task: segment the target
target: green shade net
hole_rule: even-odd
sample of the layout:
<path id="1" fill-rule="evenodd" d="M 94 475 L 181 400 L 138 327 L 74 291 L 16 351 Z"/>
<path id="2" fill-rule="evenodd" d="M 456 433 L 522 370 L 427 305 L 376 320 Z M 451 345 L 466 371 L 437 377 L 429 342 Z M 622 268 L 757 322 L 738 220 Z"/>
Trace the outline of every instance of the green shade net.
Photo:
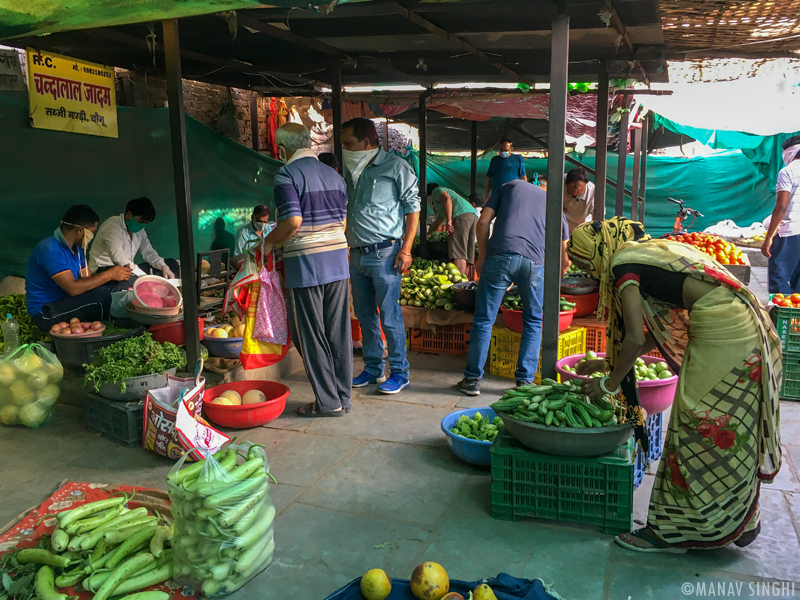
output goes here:
<path id="1" fill-rule="evenodd" d="M 157 219 L 147 226 L 147 233 L 155 249 L 163 257 L 179 258 L 168 109 L 118 108 L 119 139 L 29 128 L 27 93 L 1 92 L 0 99 L 0 205 L 2 212 L 0 231 L 3 238 L 0 277 L 10 274 L 24 276 L 29 256 L 34 245 L 54 231 L 66 209 L 73 204 L 88 204 L 100 215 L 101 221 L 123 212 L 128 200 L 145 195 L 155 203 Z M 219 134 L 190 117 L 186 117 L 195 247 L 197 252 L 210 250 L 215 237 L 214 222 L 220 217 L 225 218 L 227 231 L 231 234 L 248 221 L 255 204 L 274 206 L 272 191 L 274 176 L 281 164 Z"/>
<path id="2" fill-rule="evenodd" d="M 661 125 L 673 132 L 690 137 L 714 149 L 727 150 L 739 150 L 755 165 L 759 172 L 767 178 L 771 192 L 775 190 L 778 172 L 784 167 L 781 144 L 790 137 L 800 132 L 763 136 L 747 133 L 734 131 L 702 129 L 682 125 L 655 113 L 654 118 L 655 125 Z"/>
<path id="3" fill-rule="evenodd" d="M 255 0 L 3 0 L 0 4 L 0 39 L 67 31 L 187 17 L 219 12 L 263 6 L 262 2 Z M 270 6 L 306 6 L 290 0 L 271 0 Z"/>
<path id="4" fill-rule="evenodd" d="M 747 226 L 768 216 L 774 207 L 776 195 L 770 191 L 768 181 L 751 160 L 738 151 L 723 151 L 707 157 L 677 158 L 649 156 L 647 162 L 647 178 L 645 226 L 651 235 L 660 235 L 671 231 L 677 212 L 677 205 L 668 202 L 667 197 L 682 199 L 686 205 L 703 213 L 704 218 L 698 218 L 691 230 L 698 231 L 727 219 L 731 219 L 741 226 Z M 467 197 L 470 189 L 470 157 L 428 156 L 427 183 L 439 183 Z M 525 164 L 529 182 L 538 174 L 546 177 L 547 159 L 525 159 Z M 478 158 L 477 192 L 484 194 L 486 175 L 492 155 L 483 155 Z M 617 190 L 607 185 L 606 196 L 606 217 L 613 216 Z M 616 153 L 607 156 L 607 173 L 612 181 L 616 175 L 618 159 Z M 630 190 L 633 165 L 632 157 L 628 156 L 626 174 L 626 188 Z M 595 169 L 595 158 L 593 152 L 588 152 L 581 160 L 588 168 Z M 419 156 L 413 151 L 406 159 L 419 173 Z M 626 196 L 623 215 L 630 216 L 630 198 Z M 565 170 L 573 169 L 574 165 L 566 163 Z"/>

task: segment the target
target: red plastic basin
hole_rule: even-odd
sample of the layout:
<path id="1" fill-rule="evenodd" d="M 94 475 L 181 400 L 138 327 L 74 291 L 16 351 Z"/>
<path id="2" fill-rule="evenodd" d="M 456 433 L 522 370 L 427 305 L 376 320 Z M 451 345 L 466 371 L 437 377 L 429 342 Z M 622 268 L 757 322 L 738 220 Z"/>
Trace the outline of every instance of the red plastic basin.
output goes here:
<path id="1" fill-rule="evenodd" d="M 576 304 L 576 309 L 575 318 L 579 318 L 593 315 L 597 309 L 599 301 L 599 292 L 583 295 L 570 295 L 562 294 L 562 296 L 566 301 Z"/>
<path id="2" fill-rule="evenodd" d="M 225 427 L 245 429 L 260 426 L 276 420 L 284 411 L 290 391 L 287 386 L 277 382 L 258 380 L 245 380 L 211 387 L 206 389 L 203 396 L 203 410 L 207 418 L 215 424 Z M 235 391 L 241 395 L 253 389 L 261 390 L 265 395 L 268 401 L 256 404 L 236 406 L 213 404 L 212 400 L 229 390 Z"/>
<path id="3" fill-rule="evenodd" d="M 649 416 L 661 413 L 672 404 L 677 386 L 678 376 L 674 375 L 666 379 L 641 381 L 638 382 L 640 401 L 641 406 Z M 590 377 L 576 375 L 563 369 L 564 365 L 574 368 L 584 354 L 579 354 L 563 358 L 557 361 L 556 370 L 561 376 L 562 381 L 573 379 L 590 379 Z M 654 357 L 645 355 L 641 357 L 647 365 L 662 362 L 662 358 Z M 597 358 L 604 358 L 606 353 L 597 353 Z"/>
<path id="4" fill-rule="evenodd" d="M 154 325 L 146 330 L 152 334 L 153 339 L 159 342 L 169 342 L 177 345 L 181 345 L 185 344 L 185 333 L 184 320 Z M 205 318 L 198 318 L 199 336 L 200 341 L 204 339 Z"/>
<path id="5" fill-rule="evenodd" d="M 523 320 L 522 311 L 508 309 L 503 307 L 501 308 L 505 325 L 510 329 L 519 333 L 521 333 L 523 328 Z M 559 312 L 559 331 L 563 331 L 569 328 L 575 315 L 576 309 L 571 309 L 573 310 Z"/>

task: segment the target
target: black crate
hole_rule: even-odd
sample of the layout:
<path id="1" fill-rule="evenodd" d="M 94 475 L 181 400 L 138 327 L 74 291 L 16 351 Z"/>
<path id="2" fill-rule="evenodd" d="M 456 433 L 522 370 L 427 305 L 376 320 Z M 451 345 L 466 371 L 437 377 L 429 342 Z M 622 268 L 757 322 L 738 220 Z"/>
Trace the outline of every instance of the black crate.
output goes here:
<path id="1" fill-rule="evenodd" d="M 120 445 L 127 447 L 141 446 L 143 438 L 143 421 L 145 400 L 127 403 L 111 401 L 93 394 L 87 394 L 84 400 L 84 423 L 86 431 L 102 433 L 104 437 Z"/>

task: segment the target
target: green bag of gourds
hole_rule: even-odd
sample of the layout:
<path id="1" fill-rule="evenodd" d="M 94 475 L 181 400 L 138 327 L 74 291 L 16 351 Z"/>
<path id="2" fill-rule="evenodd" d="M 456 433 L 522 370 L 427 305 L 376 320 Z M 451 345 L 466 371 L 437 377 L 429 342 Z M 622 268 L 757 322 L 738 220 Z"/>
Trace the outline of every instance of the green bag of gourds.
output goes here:
<path id="1" fill-rule="evenodd" d="M 63 367 L 55 355 L 38 344 L 27 344 L 20 347 L 9 356 L 0 360 L 0 422 L 4 425 L 22 425 L 35 428 L 49 421 L 54 417 L 56 404 L 60 394 L 60 387 L 63 377 Z"/>
<path id="2" fill-rule="evenodd" d="M 178 584 L 187 585 L 213 598 L 228 594 L 238 589 L 271 564 L 274 550 L 273 525 L 275 510 L 271 498 L 267 457 L 262 446 L 245 443 L 241 445 L 230 445 L 187 467 L 184 456 L 173 468 L 167 478 L 175 525 L 173 545 L 175 549 L 173 578 Z"/>

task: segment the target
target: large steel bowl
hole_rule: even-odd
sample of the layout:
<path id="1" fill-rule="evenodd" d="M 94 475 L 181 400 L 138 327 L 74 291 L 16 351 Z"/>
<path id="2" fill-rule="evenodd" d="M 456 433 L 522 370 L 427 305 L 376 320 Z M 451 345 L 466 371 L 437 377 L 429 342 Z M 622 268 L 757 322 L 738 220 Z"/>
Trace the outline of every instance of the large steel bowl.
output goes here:
<path id="1" fill-rule="evenodd" d="M 148 389 L 157 389 L 167 386 L 167 374 L 174 376 L 176 373 L 176 369 L 172 368 L 163 373 L 159 373 L 129 378 L 125 379 L 126 387 L 124 392 L 120 391 L 120 382 L 105 383 L 101 385 L 97 393 L 104 398 L 112 401 L 127 402 L 136 401 L 145 398 Z"/>
<path id="2" fill-rule="evenodd" d="M 562 278 L 560 292 L 566 295 L 584 295 L 593 293 L 597 291 L 600 283 L 596 280 L 586 277 L 567 276 Z"/>
<path id="3" fill-rule="evenodd" d="M 562 456 L 596 456 L 606 454 L 617 449 L 625 443 L 633 433 L 632 427 L 628 424 L 597 428 L 573 428 L 567 427 L 561 428 L 549 426 L 518 420 L 506 413 L 501 412 L 497 414 L 503 419 L 504 425 L 511 435 L 524 445 L 536 451 L 548 454 Z"/>

